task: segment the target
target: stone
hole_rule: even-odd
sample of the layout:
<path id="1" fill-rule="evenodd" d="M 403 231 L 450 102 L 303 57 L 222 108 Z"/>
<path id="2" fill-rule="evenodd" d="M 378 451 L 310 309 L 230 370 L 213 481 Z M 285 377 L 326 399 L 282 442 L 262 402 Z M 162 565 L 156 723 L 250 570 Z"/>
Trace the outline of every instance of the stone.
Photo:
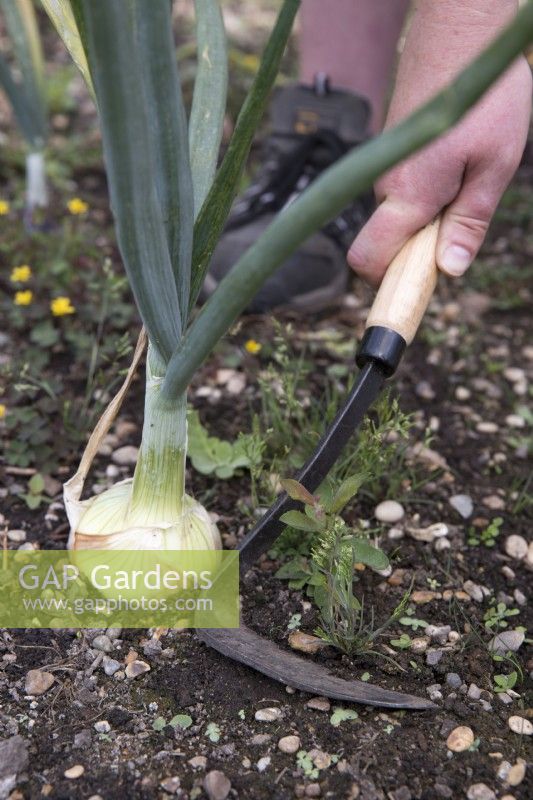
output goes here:
<path id="1" fill-rule="evenodd" d="M 467 800 L 496 800 L 496 795 L 494 791 L 484 783 L 477 783 L 470 786 L 467 791 Z"/>
<path id="2" fill-rule="evenodd" d="M 111 727 L 110 723 L 106 720 L 99 720 L 94 724 L 94 728 L 97 733 L 105 734 L 111 732 Z"/>
<path id="3" fill-rule="evenodd" d="M 147 672 L 150 671 L 150 667 L 148 663 L 140 660 L 134 660 L 127 664 L 125 671 L 127 678 L 134 679 Z"/>
<path id="4" fill-rule="evenodd" d="M 439 626 L 435 625 L 427 625 L 424 630 L 425 634 L 438 643 L 444 645 L 446 642 L 451 631 L 451 625 L 443 625 Z"/>
<path id="5" fill-rule="evenodd" d="M 508 773 L 507 779 L 507 783 L 511 786 L 517 786 L 524 780 L 526 773 L 526 763 L 522 761 L 519 761 L 511 767 Z"/>
<path id="6" fill-rule="evenodd" d="M 435 666 L 439 663 L 442 658 L 443 654 L 444 654 L 442 650 L 436 649 L 435 650 L 431 650 L 426 653 L 426 664 L 429 666 Z"/>
<path id="7" fill-rule="evenodd" d="M 254 716 L 256 721 L 265 722 L 272 722 L 279 721 L 283 716 L 282 712 L 279 708 L 275 707 L 270 707 L 257 710 Z"/>
<path id="8" fill-rule="evenodd" d="M 177 775 L 163 779 L 160 783 L 162 789 L 169 794 L 176 794 L 180 787 L 180 779 Z"/>
<path id="9" fill-rule="evenodd" d="M 0 782 L 12 775 L 15 776 L 26 769 L 29 763 L 29 759 L 26 741 L 19 734 L 0 741 Z"/>
<path id="10" fill-rule="evenodd" d="M 510 382 L 515 383 L 524 381 L 526 377 L 525 372 L 522 368 L 514 367 L 508 367 L 503 370 L 504 377 Z"/>
<path id="11" fill-rule="evenodd" d="M 444 538 L 440 538 L 435 541 L 435 550 L 438 552 L 442 552 L 442 551 L 450 549 L 451 547 L 450 541 L 447 538 L 443 537 Z"/>
<path id="12" fill-rule="evenodd" d="M 471 396 L 471 391 L 466 387 L 460 386 L 455 389 L 455 398 L 461 402 L 468 400 Z"/>
<path id="13" fill-rule="evenodd" d="M 269 734 L 255 734 L 250 741 L 251 746 L 262 746 L 270 742 L 273 737 Z"/>
<path id="14" fill-rule="evenodd" d="M 26 538 L 26 531 L 19 529 L 7 530 L 7 539 L 13 542 L 20 543 L 25 542 Z"/>
<path id="15" fill-rule="evenodd" d="M 464 591 L 468 594 L 470 598 L 477 602 L 481 603 L 484 599 L 484 595 L 481 587 L 470 580 L 467 580 L 463 586 Z"/>
<path id="16" fill-rule="evenodd" d="M 296 735 L 288 735 L 279 739 L 278 744 L 278 749 L 282 752 L 288 754 L 292 754 L 297 752 L 300 748 L 300 738 Z"/>
<path id="17" fill-rule="evenodd" d="M 521 416 L 517 414 L 510 414 L 505 417 L 505 422 L 509 427 L 516 428 L 520 429 L 525 427 L 526 423 L 525 419 Z"/>
<path id="18" fill-rule="evenodd" d="M 389 792 L 389 796 L 391 800 L 412 800 L 413 796 L 410 789 L 406 786 L 402 786 L 390 793 Z"/>
<path id="19" fill-rule="evenodd" d="M 462 752 L 469 749 L 473 743 L 475 738 L 472 729 L 466 726 L 459 726 L 452 730 L 450 734 L 448 735 L 446 743 L 449 750 L 453 752 Z"/>
<path id="20" fill-rule="evenodd" d="M 441 684 L 433 684 L 426 688 L 428 695 L 433 702 L 442 700 L 443 696 L 441 690 Z"/>
<path id="21" fill-rule="evenodd" d="M 481 421 L 476 426 L 476 430 L 480 433 L 489 434 L 493 434 L 497 433 L 499 429 L 497 424 L 489 421 Z"/>
<path id="22" fill-rule="evenodd" d="M 25 693 L 28 695 L 38 696 L 43 694 L 51 688 L 55 680 L 53 675 L 45 670 L 33 669 L 27 673 L 25 681 Z"/>
<path id="23" fill-rule="evenodd" d="M 73 746 L 74 749 L 81 749 L 86 748 L 91 746 L 92 740 L 92 735 L 90 729 L 84 729 L 74 735 Z"/>
<path id="24" fill-rule="evenodd" d="M 426 637 L 417 637 L 411 640 L 410 648 L 413 652 L 418 654 L 422 653 L 426 651 L 429 644 L 429 639 Z"/>
<path id="25" fill-rule="evenodd" d="M 481 696 L 481 690 L 475 683 L 471 683 L 468 689 L 467 694 L 467 698 L 474 700 L 479 700 Z"/>
<path id="26" fill-rule="evenodd" d="M 261 773 L 263 772 L 270 766 L 271 762 L 271 758 L 270 756 L 266 756 L 259 759 L 256 765 L 257 770 Z"/>
<path id="27" fill-rule="evenodd" d="M 505 782 L 512 766 L 510 762 L 503 759 L 498 768 L 497 772 L 497 776 L 500 781 Z"/>
<path id="28" fill-rule="evenodd" d="M 204 789 L 209 799 L 210 800 L 226 800 L 231 789 L 231 782 L 223 772 L 219 770 L 213 770 L 208 772 L 204 780 Z"/>
<path id="29" fill-rule="evenodd" d="M 427 401 L 431 401 L 435 399 L 435 392 L 432 387 L 428 381 L 421 381 L 415 385 L 415 394 L 422 399 Z"/>
<path id="30" fill-rule="evenodd" d="M 506 630 L 495 635 L 489 644 L 489 650 L 497 653 L 503 655 L 508 651 L 515 652 L 519 650 L 525 639 L 525 633 L 520 630 Z"/>
<path id="31" fill-rule="evenodd" d="M 463 519 L 468 519 L 472 514 L 474 508 L 472 498 L 465 494 L 458 494 L 451 497 L 449 500 L 450 505 L 456 510 Z"/>
<path id="32" fill-rule="evenodd" d="M 533 735 L 533 724 L 529 720 L 519 716 L 513 714 L 508 720 L 508 725 L 511 730 L 515 733 L 522 735 L 530 736 Z"/>
<path id="33" fill-rule="evenodd" d="M 446 678 L 445 678 L 447 686 L 453 689 L 458 689 L 462 684 L 462 680 L 459 674 L 450 672 L 446 674 Z"/>
<path id="34" fill-rule="evenodd" d="M 533 540 L 531 543 L 530 541 L 528 548 L 528 552 L 526 556 L 526 563 L 528 567 L 533 569 Z"/>
<path id="35" fill-rule="evenodd" d="M 130 445 L 126 445 L 114 450 L 111 457 L 115 464 L 122 466 L 134 466 L 137 462 L 139 452 L 138 448 Z"/>
<path id="36" fill-rule="evenodd" d="M 486 497 L 482 501 L 484 506 L 492 510 L 503 510 L 505 507 L 505 503 L 503 499 L 497 495 L 491 495 Z"/>
<path id="37" fill-rule="evenodd" d="M 315 798 L 321 796 L 321 789 L 320 784 L 315 782 L 307 785 L 305 789 L 305 797 Z"/>
<path id="38" fill-rule="evenodd" d="M 496 695 L 498 699 L 498 700 L 506 705 L 508 705 L 512 704 L 513 700 L 513 699 L 510 695 L 505 692 L 501 692 Z"/>
<path id="39" fill-rule="evenodd" d="M 429 543 L 434 541 L 435 539 L 447 536 L 449 532 L 448 526 L 444 523 L 436 523 L 425 528 L 407 528 L 407 531 L 410 537 L 416 540 Z"/>
<path id="40" fill-rule="evenodd" d="M 315 654 L 324 648 L 328 647 L 328 643 L 316 636 L 299 631 L 292 631 L 288 638 L 289 645 L 294 649 L 309 654 Z"/>
<path id="41" fill-rule="evenodd" d="M 395 523 L 400 521 L 404 516 L 405 512 L 403 506 L 395 500 L 387 500 L 382 502 L 375 508 L 374 515 L 378 521 L 386 523 Z"/>
<path id="42" fill-rule="evenodd" d="M 111 651 L 113 646 L 111 640 L 106 634 L 102 634 L 95 637 L 92 641 L 91 646 L 92 648 L 106 653 Z"/>
<path id="43" fill-rule="evenodd" d="M 78 764 L 71 767 L 64 771 L 64 777 L 70 780 L 74 780 L 80 778 L 84 774 L 85 770 L 84 765 Z"/>
<path id="44" fill-rule="evenodd" d="M 102 663 L 103 668 L 106 675 L 112 676 L 121 668 L 121 664 L 116 660 L 107 656 L 104 656 Z"/>
<path id="45" fill-rule="evenodd" d="M 189 765 L 194 769 L 205 769 L 207 765 L 207 757 L 199 755 L 197 755 L 188 760 Z"/>
<path id="46" fill-rule="evenodd" d="M 528 543 L 521 535 L 513 534 L 506 538 L 504 547 L 506 554 L 515 559 L 520 560 L 524 559 L 527 555 L 528 551 Z"/>
<path id="47" fill-rule="evenodd" d="M 420 590 L 413 592 L 410 599 L 416 604 L 425 604 L 441 598 L 442 596 L 440 593 L 432 591 L 426 590 Z"/>
<path id="48" fill-rule="evenodd" d="M 307 708 L 320 711 L 329 712 L 331 707 L 331 704 L 328 698 L 322 697 L 313 697 L 305 704 Z"/>

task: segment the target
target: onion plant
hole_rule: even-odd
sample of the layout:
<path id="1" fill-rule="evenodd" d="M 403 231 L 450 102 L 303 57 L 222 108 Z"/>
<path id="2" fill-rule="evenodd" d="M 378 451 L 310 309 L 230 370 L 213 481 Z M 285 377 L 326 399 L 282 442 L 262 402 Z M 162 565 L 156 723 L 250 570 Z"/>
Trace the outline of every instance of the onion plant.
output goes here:
<path id="1" fill-rule="evenodd" d="M 190 326 L 189 322 L 214 249 L 224 227 L 259 119 L 263 113 L 300 0 L 285 0 L 220 168 L 217 163 L 225 107 L 227 78 L 226 47 L 222 18 L 217 0 L 196 0 L 198 69 L 189 119 L 184 108 L 173 39 L 170 0 L 43 0 L 80 68 L 88 70 L 99 113 L 111 201 L 121 255 L 148 339 L 144 428 L 135 476 L 86 501 L 78 500 L 93 453 L 117 411 L 143 347 L 139 346 L 128 380 L 98 425 L 76 475 L 66 486 L 65 498 L 71 526 L 71 546 L 128 549 L 218 548 L 220 538 L 206 511 L 185 493 L 184 482 L 187 445 L 186 391 L 192 375 L 264 281 L 305 238 L 328 221 L 361 192 L 367 190 L 380 174 L 454 125 L 528 43 L 533 36 L 533 0 L 529 0 L 507 30 L 448 87 L 400 125 L 345 156 L 321 176 L 305 193 L 278 217 L 234 267 Z"/>
<path id="2" fill-rule="evenodd" d="M 44 75 L 42 49 L 32 0 L 0 0 L 0 7 L 11 47 L 11 59 L 0 53 L 0 85 L 8 98 L 18 125 L 28 145 L 28 152 L 26 158 L 26 208 L 28 212 L 48 206 L 48 198 L 43 151 L 47 140 L 47 108 L 44 84 Z"/>

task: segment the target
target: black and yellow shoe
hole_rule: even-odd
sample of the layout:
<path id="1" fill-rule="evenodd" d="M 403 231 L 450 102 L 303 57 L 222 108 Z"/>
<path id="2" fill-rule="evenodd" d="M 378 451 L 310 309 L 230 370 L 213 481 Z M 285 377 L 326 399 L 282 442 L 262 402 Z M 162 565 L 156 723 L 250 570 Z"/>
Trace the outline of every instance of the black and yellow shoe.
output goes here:
<path id="1" fill-rule="evenodd" d="M 239 258 L 257 239 L 275 216 L 296 199 L 318 175 L 347 152 L 367 138 L 370 109 L 366 100 L 348 92 L 330 89 L 327 81 L 318 79 L 313 88 L 301 85 L 277 90 L 271 108 L 271 131 L 264 145 L 261 167 L 251 186 L 235 203 L 225 231 L 214 253 L 210 269 L 203 288 L 203 299 L 207 298 Z M 252 313 L 262 313 L 278 307 L 318 310 L 327 306 L 346 291 L 349 272 L 346 262 L 346 251 L 372 211 L 374 199 L 369 194 L 350 206 L 338 217 L 309 239 L 263 286 L 247 310 Z"/>

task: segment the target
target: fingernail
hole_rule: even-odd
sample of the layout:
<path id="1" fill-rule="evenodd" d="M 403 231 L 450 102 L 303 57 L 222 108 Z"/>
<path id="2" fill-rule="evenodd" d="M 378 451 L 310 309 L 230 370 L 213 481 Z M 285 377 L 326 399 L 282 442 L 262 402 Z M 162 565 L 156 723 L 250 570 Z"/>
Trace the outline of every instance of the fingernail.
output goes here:
<path id="1" fill-rule="evenodd" d="M 440 260 L 440 266 L 445 272 L 453 276 L 459 276 L 463 275 L 470 265 L 471 261 L 471 254 L 467 249 L 459 245 L 450 245 L 445 250 Z"/>

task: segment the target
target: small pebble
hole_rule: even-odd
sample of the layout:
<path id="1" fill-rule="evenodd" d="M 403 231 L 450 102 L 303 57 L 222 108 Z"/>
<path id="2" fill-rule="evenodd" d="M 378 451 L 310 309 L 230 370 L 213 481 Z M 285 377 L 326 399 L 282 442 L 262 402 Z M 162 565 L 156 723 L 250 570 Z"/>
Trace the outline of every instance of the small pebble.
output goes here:
<path id="1" fill-rule="evenodd" d="M 324 648 L 328 647 L 328 643 L 319 637 L 296 630 L 291 632 L 288 638 L 289 645 L 294 649 L 309 654 L 315 654 Z"/>
<path id="2" fill-rule="evenodd" d="M 8 530 L 7 534 L 7 538 L 11 541 L 18 543 L 25 542 L 26 538 L 26 533 L 24 530 L 15 529 L 11 530 Z"/>
<path id="3" fill-rule="evenodd" d="M 110 639 L 107 635 L 104 634 L 96 636 L 92 641 L 91 646 L 94 649 L 102 651 L 107 653 L 112 650 L 113 645 Z"/>
<path id="4" fill-rule="evenodd" d="M 470 580 L 467 580 L 463 586 L 464 591 L 475 601 L 481 603 L 484 599 L 484 595 L 481 587 Z"/>
<path id="5" fill-rule="evenodd" d="M 528 543 L 521 535 L 513 534 L 506 538 L 505 543 L 505 550 L 506 554 L 515 559 L 520 560 L 524 559 L 526 557 L 528 550 Z"/>
<path id="6" fill-rule="evenodd" d="M 470 786 L 467 791 L 467 796 L 468 800 L 496 800 L 496 795 L 494 791 L 484 783 L 478 783 Z"/>
<path id="7" fill-rule="evenodd" d="M 64 771 L 64 777 L 70 780 L 74 780 L 77 779 L 83 775 L 85 771 L 85 769 L 82 765 L 78 764 L 71 767 Z"/>
<path id="8" fill-rule="evenodd" d="M 446 683 L 450 688 L 454 689 L 458 689 L 462 684 L 462 680 L 459 674 L 455 673 L 446 673 Z"/>
<path id="9" fill-rule="evenodd" d="M 110 723 L 106 720 L 99 720 L 94 724 L 94 728 L 97 733 L 101 733 L 103 734 L 111 732 L 111 727 Z"/>
<path id="10" fill-rule="evenodd" d="M 313 697 L 305 704 L 307 708 L 320 711 L 329 712 L 331 707 L 331 704 L 328 698 L 322 697 Z"/>
<path id="11" fill-rule="evenodd" d="M 449 750 L 453 752 L 462 752 L 469 749 L 474 741 L 474 734 L 471 728 L 466 726 L 459 726 L 451 731 L 447 738 L 446 744 Z"/>
<path id="12" fill-rule="evenodd" d="M 526 377 L 524 369 L 515 367 L 508 367 L 503 370 L 504 377 L 510 382 L 515 383 L 524 381 Z"/>
<path id="13" fill-rule="evenodd" d="M 441 684 L 435 684 L 427 687 L 426 690 L 429 696 L 432 701 L 439 701 L 443 699 L 443 696 L 441 690 Z"/>
<path id="14" fill-rule="evenodd" d="M 475 700 L 479 700 L 481 696 L 481 690 L 476 684 L 472 683 L 471 683 L 468 689 L 467 695 L 470 699 Z"/>
<path id="15" fill-rule="evenodd" d="M 451 497 L 449 500 L 450 505 L 458 512 L 463 519 L 468 519 L 472 514 L 474 508 L 472 498 L 465 494 L 459 494 Z"/>
<path id="16" fill-rule="evenodd" d="M 415 387 L 415 392 L 417 396 L 424 400 L 431 401 L 435 399 L 435 393 L 429 382 L 425 381 L 420 381 Z"/>
<path id="17" fill-rule="evenodd" d="M 311 783 L 306 786 L 305 791 L 305 796 L 312 798 L 320 797 L 321 793 L 321 789 L 320 784 L 316 783 Z"/>
<path id="18" fill-rule="evenodd" d="M 505 507 L 505 503 L 503 499 L 497 495 L 491 495 L 486 497 L 482 501 L 484 506 L 492 510 L 503 510 Z"/>
<path id="19" fill-rule="evenodd" d="M 265 722 L 272 722 L 277 721 L 281 719 L 283 715 L 280 709 L 275 707 L 270 707 L 257 710 L 254 716 L 256 721 Z"/>
<path id="20" fill-rule="evenodd" d="M 104 656 L 103 661 L 102 659 L 102 664 L 105 674 L 109 676 L 113 676 L 121 667 L 121 665 L 118 661 L 107 656 Z"/>
<path id="21" fill-rule="evenodd" d="M 169 794 L 176 794 L 180 787 L 180 779 L 177 775 L 163 779 L 160 783 L 162 789 Z"/>
<path id="22" fill-rule="evenodd" d="M 289 735 L 281 738 L 278 742 L 278 749 L 282 752 L 288 754 L 292 754 L 297 752 L 300 748 L 301 743 L 300 739 L 297 735 Z"/>
<path id="23" fill-rule="evenodd" d="M 426 637 L 417 637 L 413 639 L 412 638 L 410 647 L 413 652 L 418 654 L 423 653 L 427 650 L 429 643 L 429 639 Z"/>
<path id="24" fill-rule="evenodd" d="M 481 433 L 489 434 L 493 434 L 497 433 L 499 429 L 497 424 L 489 421 L 481 421 L 476 426 L 476 430 Z"/>
<path id="25" fill-rule="evenodd" d="M 533 735 L 533 724 L 529 720 L 519 716 L 515 715 L 509 718 L 508 721 L 509 728 L 514 732 L 521 735 L 525 735 L 529 736 Z"/>
<path id="26" fill-rule="evenodd" d="M 416 604 L 423 604 L 428 603 L 441 598 L 442 596 L 440 593 L 432 591 L 426 590 L 418 590 L 413 592 L 410 599 Z"/>
<path id="27" fill-rule="evenodd" d="M 437 523 L 425 528 L 407 528 L 407 531 L 410 537 L 418 541 L 427 542 L 433 542 L 435 539 L 447 536 L 449 532 L 449 529 L 447 525 L 443 523 Z"/>
<path id="28" fill-rule="evenodd" d="M 125 671 L 127 678 L 134 679 L 147 672 L 150 671 L 150 667 L 148 663 L 140 660 L 134 660 L 127 664 Z"/>
<path id="29" fill-rule="evenodd" d="M 443 625 L 439 626 L 435 625 L 427 625 L 424 630 L 425 634 L 438 643 L 444 645 L 446 642 L 451 631 L 451 625 Z"/>
<path id="30" fill-rule="evenodd" d="M 526 762 L 520 761 L 512 766 L 508 774 L 507 779 L 507 783 L 511 786 L 517 786 L 524 780 L 526 772 Z"/>
<path id="31" fill-rule="evenodd" d="M 405 512 L 403 506 L 395 500 L 387 500 L 382 502 L 375 508 L 374 515 L 377 520 L 386 523 L 395 523 L 400 521 L 404 516 Z"/>
<path id="32" fill-rule="evenodd" d="M 525 640 L 525 635 L 523 631 L 519 630 L 509 630 L 500 632 L 493 637 L 489 644 L 489 650 L 497 653 L 503 655 L 508 651 L 517 652 Z"/>
<path id="33" fill-rule="evenodd" d="M 128 445 L 116 449 L 112 454 L 112 459 L 118 466 L 132 466 L 136 464 L 138 459 L 139 449 L 133 446 Z"/>
<path id="34" fill-rule="evenodd" d="M 442 658 L 443 654 L 444 654 L 442 650 L 431 650 L 426 653 L 426 664 L 429 666 L 435 666 L 439 663 Z"/>
<path id="35" fill-rule="evenodd" d="M 204 781 L 204 789 L 209 799 L 210 800 L 226 800 L 231 789 L 231 783 L 223 772 L 219 770 L 213 770 L 206 774 Z"/>
<path id="36" fill-rule="evenodd" d="M 255 734 L 250 741 L 251 746 L 262 746 L 270 742 L 273 737 L 269 734 Z"/>
<path id="37" fill-rule="evenodd" d="M 521 416 L 517 414 L 511 414 L 505 417 L 505 422 L 509 427 L 516 428 L 520 429 L 525 427 L 526 423 L 525 419 Z"/>
<path id="38" fill-rule="evenodd" d="M 54 682 L 54 676 L 50 673 L 46 671 L 37 669 L 28 671 L 25 681 L 25 693 L 28 695 L 38 696 L 43 694 L 50 689 Z"/>
<path id="39" fill-rule="evenodd" d="M 270 765 L 271 761 L 271 757 L 270 756 L 266 756 L 259 759 L 256 765 L 257 769 L 260 773 L 264 772 Z"/>
<path id="40" fill-rule="evenodd" d="M 207 759 L 205 756 L 197 755 L 188 760 L 189 765 L 195 769 L 205 769 L 207 765 Z"/>

